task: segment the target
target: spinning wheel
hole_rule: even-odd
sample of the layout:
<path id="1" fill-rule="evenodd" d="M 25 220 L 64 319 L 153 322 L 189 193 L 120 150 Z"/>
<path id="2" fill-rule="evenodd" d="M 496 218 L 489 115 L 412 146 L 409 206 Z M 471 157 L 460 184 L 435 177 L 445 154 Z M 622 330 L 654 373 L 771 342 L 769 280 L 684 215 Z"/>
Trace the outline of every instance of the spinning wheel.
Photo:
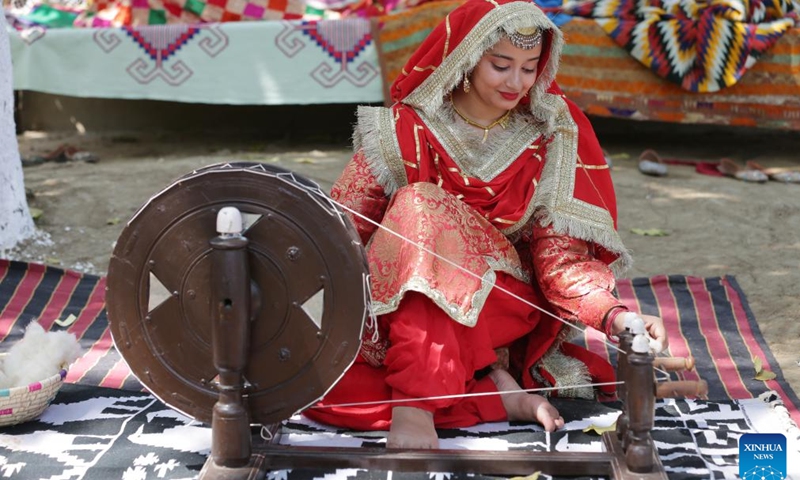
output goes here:
<path id="1" fill-rule="evenodd" d="M 358 352 L 362 326 L 366 313 L 366 260 L 358 236 L 339 210 L 314 191 L 317 186 L 276 167 L 257 164 L 227 164 L 203 168 L 179 179 L 141 207 L 123 230 L 110 261 L 107 299 L 109 320 L 116 346 L 140 381 L 156 396 L 175 409 L 204 422 L 211 423 L 213 407 L 219 397 L 218 370 L 213 361 L 212 302 L 216 295 L 209 280 L 222 274 L 213 267 L 211 239 L 217 236 L 216 217 L 222 207 L 235 207 L 243 213 L 250 278 L 227 279 L 240 284 L 233 289 L 250 290 L 250 329 L 242 348 L 245 406 L 251 423 L 269 424 L 284 420 L 322 397 L 350 365 Z"/>
<path id="2" fill-rule="evenodd" d="M 212 426 L 212 452 L 200 475 L 204 479 L 258 478 L 267 468 L 320 467 L 495 473 L 501 475 L 518 475 L 540 470 L 566 475 L 609 475 L 619 479 L 666 479 L 650 436 L 656 391 L 652 363 L 643 325 L 620 335 L 625 355 L 619 360 L 618 375 L 627 385 L 620 393 L 627 406 L 616 433 L 604 433 L 605 452 L 577 453 L 538 452 L 414 451 L 359 448 L 291 447 L 273 444 L 253 445 L 249 424 L 277 424 L 322 398 L 356 358 L 369 308 L 368 268 L 361 240 L 339 206 L 322 193 L 316 185 L 281 168 L 251 163 L 213 165 L 184 176 L 150 199 L 127 224 L 115 247 L 108 274 L 107 311 L 115 345 L 136 376 L 156 396 L 175 409 Z"/>

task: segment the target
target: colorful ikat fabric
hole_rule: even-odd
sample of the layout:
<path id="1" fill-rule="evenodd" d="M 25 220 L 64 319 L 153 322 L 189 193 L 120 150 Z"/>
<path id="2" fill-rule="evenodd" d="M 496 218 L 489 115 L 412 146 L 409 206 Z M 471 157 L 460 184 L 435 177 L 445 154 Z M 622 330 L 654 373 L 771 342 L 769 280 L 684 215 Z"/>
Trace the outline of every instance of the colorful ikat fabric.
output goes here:
<path id="1" fill-rule="evenodd" d="M 572 15 L 594 19 L 615 42 L 659 76 L 679 85 L 685 90 L 693 92 L 714 92 L 735 84 L 755 64 L 759 57 L 772 47 L 796 22 L 797 12 L 791 0 L 711 0 L 707 2 L 692 0 L 599 0 L 591 1 L 572 0 L 565 2 L 564 11 Z"/>

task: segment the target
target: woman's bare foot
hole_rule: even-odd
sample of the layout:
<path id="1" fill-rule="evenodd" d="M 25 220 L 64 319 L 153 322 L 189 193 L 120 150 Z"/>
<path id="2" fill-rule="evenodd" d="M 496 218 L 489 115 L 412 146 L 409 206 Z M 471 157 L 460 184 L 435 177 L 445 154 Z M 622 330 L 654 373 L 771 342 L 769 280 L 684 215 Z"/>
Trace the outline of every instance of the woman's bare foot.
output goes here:
<path id="1" fill-rule="evenodd" d="M 500 395 L 509 420 L 528 421 L 535 421 L 541 424 L 546 431 L 553 431 L 564 426 L 564 420 L 557 411 L 543 396 L 521 392 Z M 521 389 L 519 385 L 506 370 L 493 370 L 488 376 L 493 380 L 499 391 L 512 391 Z"/>
<path id="2" fill-rule="evenodd" d="M 422 409 L 411 407 L 392 407 L 392 421 L 387 440 L 387 448 L 424 449 L 435 449 L 439 448 L 438 436 L 434 426 L 433 415 L 432 413 Z"/>

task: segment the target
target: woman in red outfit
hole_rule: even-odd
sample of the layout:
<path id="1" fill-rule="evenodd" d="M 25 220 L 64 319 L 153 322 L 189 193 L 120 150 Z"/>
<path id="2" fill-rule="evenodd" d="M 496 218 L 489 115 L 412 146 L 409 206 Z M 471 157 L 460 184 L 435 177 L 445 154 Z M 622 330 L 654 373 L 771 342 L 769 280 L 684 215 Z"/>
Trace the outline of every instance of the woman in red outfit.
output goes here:
<path id="1" fill-rule="evenodd" d="M 358 359 L 320 404 L 304 413 L 316 421 L 356 429 L 389 429 L 388 447 L 438 448 L 437 427 L 458 427 L 508 419 L 536 421 L 549 431 L 563 426 L 563 419 L 544 397 L 521 392 L 499 395 L 462 395 L 555 386 L 555 395 L 589 398 L 614 394 L 613 386 L 596 391 L 586 384 L 613 381 L 614 373 L 608 363 L 567 341 L 574 329 L 539 309 L 571 322 L 578 322 L 611 335 L 619 332 L 626 307 L 612 294 L 615 284 L 614 270 L 626 267 L 630 258 L 616 231 L 615 197 L 608 167 L 591 126 L 580 110 L 563 95 L 554 81 L 563 41 L 561 33 L 531 1 L 469 0 L 446 17 L 417 50 L 391 88 L 392 107 L 360 107 L 355 134 L 355 155 L 332 190 L 332 197 L 360 214 L 351 216 L 366 247 L 371 276 L 372 307 L 378 317 L 374 328 L 366 329 Z M 651 335 L 667 345 L 662 321 L 656 317 L 644 317 Z M 508 363 L 498 362 L 497 351 L 507 352 Z M 336 405 L 392 400 L 360 406 Z"/>

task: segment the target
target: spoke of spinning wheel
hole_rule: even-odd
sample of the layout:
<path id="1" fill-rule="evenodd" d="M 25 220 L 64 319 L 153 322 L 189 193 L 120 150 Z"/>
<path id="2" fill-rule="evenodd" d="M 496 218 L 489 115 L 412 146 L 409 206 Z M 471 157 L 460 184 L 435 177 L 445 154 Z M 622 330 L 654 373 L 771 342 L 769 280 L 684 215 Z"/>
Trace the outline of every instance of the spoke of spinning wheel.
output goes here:
<path id="1" fill-rule="evenodd" d="M 297 375 L 298 369 L 307 364 L 316 353 L 321 342 L 327 342 L 326 337 L 318 335 L 321 330 L 302 308 L 290 308 L 283 322 L 283 329 L 275 339 L 263 348 L 252 352 L 249 364 L 259 368 L 263 365 L 274 364 L 277 360 L 280 368 L 261 369 L 258 373 L 263 384 L 273 386 L 288 382 Z M 320 394 L 326 389 L 321 388 Z"/>
<path id="2" fill-rule="evenodd" d="M 207 208 L 181 218 L 161 232 L 148 257 L 148 267 L 170 292 L 178 291 L 186 274 L 185 268 L 191 266 L 193 262 L 210 249 L 209 240 L 218 234 L 215 230 L 216 220 L 216 210 Z"/>
<path id="3" fill-rule="evenodd" d="M 292 303 L 300 307 L 320 330 L 324 303 L 325 278 L 330 277 L 324 261 L 319 252 L 308 238 L 296 230 L 295 226 L 282 217 L 274 217 L 268 221 L 261 220 L 251 225 L 247 234 L 248 238 L 257 239 L 269 238 L 271 250 L 280 254 L 273 254 L 275 262 L 286 281 L 286 289 L 289 293 Z M 287 260 L 290 251 L 296 252 L 291 259 Z"/>
<path id="4" fill-rule="evenodd" d="M 181 348 L 183 343 L 183 329 L 175 327 L 180 317 L 180 307 L 179 302 L 175 297 L 170 297 L 154 309 L 148 313 L 147 323 L 150 331 L 150 336 L 160 349 L 175 348 Z M 155 351 L 156 355 L 163 352 Z"/>
<path id="5" fill-rule="evenodd" d="M 188 378 L 212 378 L 216 373 L 211 362 L 206 360 L 203 356 L 208 350 L 208 346 L 203 344 L 188 329 L 184 328 L 179 319 L 181 318 L 180 304 L 178 298 L 170 297 L 149 313 L 149 318 L 147 322 L 152 352 L 159 358 L 171 364 L 171 368 L 179 369 Z M 184 362 L 180 365 L 173 364 L 163 355 L 168 348 L 173 354 L 181 352 L 181 356 L 174 356 L 170 358 L 184 358 L 193 360 Z"/>

